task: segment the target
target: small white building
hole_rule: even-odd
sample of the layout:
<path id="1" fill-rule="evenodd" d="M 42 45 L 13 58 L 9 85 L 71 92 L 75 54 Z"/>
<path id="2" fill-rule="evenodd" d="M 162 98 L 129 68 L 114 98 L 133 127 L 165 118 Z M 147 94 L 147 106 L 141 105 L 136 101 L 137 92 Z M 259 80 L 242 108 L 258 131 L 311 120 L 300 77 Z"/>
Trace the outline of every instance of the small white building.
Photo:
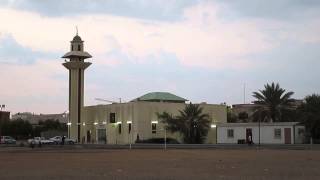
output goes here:
<path id="1" fill-rule="evenodd" d="M 259 142 L 262 144 L 298 144 L 303 143 L 304 137 L 305 127 L 297 122 L 279 122 L 275 123 L 259 123 L 242 123 L 223 123 L 217 125 L 217 143 L 224 144 L 228 144 L 247 143 L 251 136 L 252 140 L 254 144 L 259 144 Z"/>

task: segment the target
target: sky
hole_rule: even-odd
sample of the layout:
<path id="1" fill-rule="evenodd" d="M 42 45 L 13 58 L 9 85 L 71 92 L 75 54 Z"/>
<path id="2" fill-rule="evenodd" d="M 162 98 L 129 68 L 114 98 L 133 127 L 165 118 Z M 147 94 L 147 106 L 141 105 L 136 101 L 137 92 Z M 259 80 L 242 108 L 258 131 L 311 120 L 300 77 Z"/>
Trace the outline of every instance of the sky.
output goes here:
<path id="1" fill-rule="evenodd" d="M 65 61 L 60 57 L 70 50 L 70 42 L 76 33 L 76 25 L 85 45 L 85 51 L 89 52 L 94 58 L 87 60 L 93 63 L 85 72 L 85 105 L 102 104 L 94 98 L 100 98 L 116 101 L 120 98 L 126 102 L 150 92 L 159 91 L 169 92 L 185 98 L 194 103 L 204 102 L 218 104 L 225 102 L 229 105 L 253 101 L 252 92 L 262 89 L 266 83 L 278 82 L 283 89 L 295 92 L 294 98 L 301 99 L 310 94 L 320 92 L 320 71 L 320 0 L 235 0 L 231 1 L 215 0 L 100 0 L 40 0 L 0 0 L 0 75 L 1 81 L 0 104 L 6 104 L 6 109 L 12 113 L 20 112 L 49 113 L 62 113 L 68 109 L 68 71 L 61 64 Z"/>

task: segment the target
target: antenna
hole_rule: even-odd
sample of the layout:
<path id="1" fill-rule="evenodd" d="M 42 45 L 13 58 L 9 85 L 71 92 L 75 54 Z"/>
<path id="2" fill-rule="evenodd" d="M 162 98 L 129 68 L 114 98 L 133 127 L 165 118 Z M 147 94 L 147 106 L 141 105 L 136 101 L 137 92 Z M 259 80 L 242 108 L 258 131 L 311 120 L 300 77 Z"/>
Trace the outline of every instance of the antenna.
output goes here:
<path id="1" fill-rule="evenodd" d="M 95 98 L 95 100 L 100 101 L 102 101 L 112 103 L 119 103 L 114 101 L 113 101 L 100 98 Z"/>
<path id="2" fill-rule="evenodd" d="M 243 94 L 244 92 L 243 96 L 244 94 L 243 99 L 244 97 L 243 101 L 244 99 L 244 105 L 246 102 L 246 96 L 245 98 L 246 94 L 246 84 L 244 82 L 244 89 Z"/>
<path id="3" fill-rule="evenodd" d="M 121 97 L 120 99 L 119 97 L 119 102 L 109 100 L 100 98 L 95 98 L 95 100 L 100 101 L 102 101 L 112 103 L 121 103 L 122 101 Z"/>
<path id="4" fill-rule="evenodd" d="M 78 35 L 78 27 L 76 25 L 76 35 Z"/>

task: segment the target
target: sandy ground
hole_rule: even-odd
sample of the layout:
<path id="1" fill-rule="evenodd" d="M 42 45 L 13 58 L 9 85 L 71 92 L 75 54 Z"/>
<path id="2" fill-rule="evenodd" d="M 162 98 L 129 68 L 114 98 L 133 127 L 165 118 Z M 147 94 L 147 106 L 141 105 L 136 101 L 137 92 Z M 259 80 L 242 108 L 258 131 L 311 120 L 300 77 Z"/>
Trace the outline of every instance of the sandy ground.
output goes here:
<path id="1" fill-rule="evenodd" d="M 98 179 L 152 179 L 150 180 L 162 179 L 257 179 L 320 179 L 320 151 L 302 150 L 165 150 L 143 150 L 138 150 L 56 150 L 35 152 L 31 151 L 25 152 L 0 152 L 0 180 L 13 179 L 29 180 L 44 179 L 55 179 L 72 180 L 89 179 L 93 180 Z"/>

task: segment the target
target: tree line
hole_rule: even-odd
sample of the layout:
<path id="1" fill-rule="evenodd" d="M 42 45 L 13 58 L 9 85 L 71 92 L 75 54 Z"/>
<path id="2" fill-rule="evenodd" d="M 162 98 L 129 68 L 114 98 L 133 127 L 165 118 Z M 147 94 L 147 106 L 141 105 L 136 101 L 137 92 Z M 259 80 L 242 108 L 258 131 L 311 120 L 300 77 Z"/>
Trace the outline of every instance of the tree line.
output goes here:
<path id="1" fill-rule="evenodd" d="M 40 136 L 42 131 L 43 132 L 50 130 L 67 131 L 67 127 L 66 124 L 62 123 L 57 120 L 51 119 L 44 120 L 40 120 L 37 125 L 32 125 L 29 121 L 21 119 L 17 119 L 15 120 L 10 120 L 4 121 L 0 123 L 0 135 L 8 135 L 13 137 L 17 139 L 26 139 L 31 137 Z"/>

